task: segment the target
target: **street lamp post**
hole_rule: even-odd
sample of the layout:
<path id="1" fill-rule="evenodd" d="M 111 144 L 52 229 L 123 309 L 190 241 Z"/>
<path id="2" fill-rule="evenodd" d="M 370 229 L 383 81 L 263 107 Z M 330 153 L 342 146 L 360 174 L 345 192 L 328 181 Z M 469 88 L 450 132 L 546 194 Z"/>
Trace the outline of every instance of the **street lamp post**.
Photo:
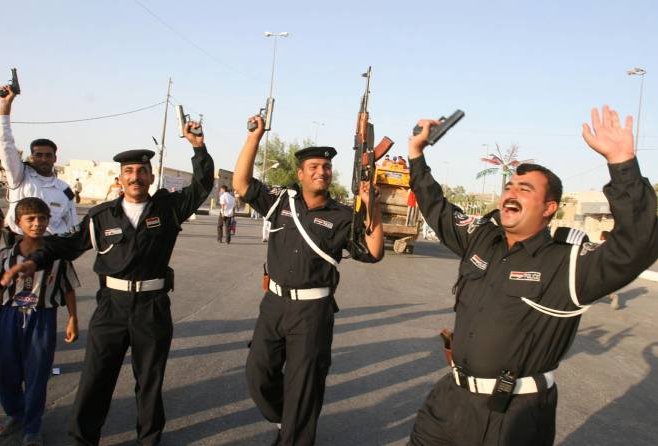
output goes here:
<path id="1" fill-rule="evenodd" d="M 640 67 L 636 67 L 627 71 L 627 75 L 631 76 L 635 75 L 640 76 L 641 80 L 640 85 L 640 91 L 638 111 L 637 118 L 636 130 L 635 139 L 635 152 L 637 155 L 637 151 L 639 142 L 639 134 L 641 114 L 643 87 L 644 75 L 646 74 L 646 70 Z"/>
<path id="2" fill-rule="evenodd" d="M 271 101 L 273 92 L 276 58 L 277 41 L 278 37 L 288 37 L 290 33 L 286 32 L 281 32 L 277 33 L 269 32 L 265 32 L 264 35 L 266 37 L 273 37 L 273 56 L 272 63 L 271 76 L 269 90 L 269 100 Z M 261 169 L 261 181 L 265 182 L 265 175 L 267 171 L 265 167 L 267 159 L 267 153 L 269 137 L 269 130 L 265 137 L 265 144 L 263 156 L 263 161 Z"/>
<path id="3" fill-rule="evenodd" d="M 315 133 L 314 143 L 317 147 L 318 131 L 320 126 L 324 126 L 324 123 L 322 122 L 316 121 L 312 121 L 312 123 L 316 126 Z"/>

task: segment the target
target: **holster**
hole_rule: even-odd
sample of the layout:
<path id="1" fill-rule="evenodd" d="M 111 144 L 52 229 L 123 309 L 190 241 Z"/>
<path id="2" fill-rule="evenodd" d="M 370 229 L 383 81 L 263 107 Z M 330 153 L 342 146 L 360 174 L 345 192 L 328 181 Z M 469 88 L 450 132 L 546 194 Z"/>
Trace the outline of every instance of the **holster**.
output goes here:
<path id="1" fill-rule="evenodd" d="M 263 291 L 267 292 L 269 290 L 269 286 L 270 278 L 268 273 L 267 270 L 266 264 L 263 264 L 263 272 L 262 287 Z"/>
<path id="2" fill-rule="evenodd" d="M 441 331 L 440 335 L 443 341 L 444 355 L 449 366 L 452 366 L 453 362 L 452 348 L 453 332 L 449 329 L 445 328 Z"/>
<path id="3" fill-rule="evenodd" d="M 167 267 L 165 275 L 165 290 L 169 290 L 174 291 L 174 278 L 175 274 L 173 269 L 171 267 Z"/>

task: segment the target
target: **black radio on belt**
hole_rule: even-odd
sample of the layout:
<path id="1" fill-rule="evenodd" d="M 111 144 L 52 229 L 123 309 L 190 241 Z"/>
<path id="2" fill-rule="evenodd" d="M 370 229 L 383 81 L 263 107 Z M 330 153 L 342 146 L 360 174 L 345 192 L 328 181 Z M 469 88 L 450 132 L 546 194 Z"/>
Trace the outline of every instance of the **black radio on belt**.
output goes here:
<path id="1" fill-rule="evenodd" d="M 504 413 L 507 409 L 512 398 L 516 380 L 515 374 L 504 369 L 497 378 L 493 391 L 488 401 L 488 408 L 493 411 Z"/>

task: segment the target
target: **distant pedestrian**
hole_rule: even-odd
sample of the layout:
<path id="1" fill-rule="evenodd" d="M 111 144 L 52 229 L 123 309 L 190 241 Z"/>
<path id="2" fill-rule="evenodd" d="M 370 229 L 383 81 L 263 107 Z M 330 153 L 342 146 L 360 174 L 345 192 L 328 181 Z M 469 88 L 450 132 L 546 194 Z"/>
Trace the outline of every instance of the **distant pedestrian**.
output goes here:
<path id="1" fill-rule="evenodd" d="M 117 199 L 123 195 L 123 187 L 119 181 L 119 177 L 115 177 L 114 182 L 110 185 L 106 194 L 105 201 L 111 201 Z"/>
<path id="2" fill-rule="evenodd" d="M 76 178 L 76 181 L 74 185 L 73 189 L 75 196 L 75 200 L 76 204 L 79 204 L 81 200 L 81 196 L 80 195 L 83 189 L 82 183 L 80 182 L 79 178 Z"/>
<path id="3" fill-rule="evenodd" d="M 227 186 L 223 185 L 220 188 L 219 202 L 220 210 L 217 227 L 217 239 L 219 243 L 223 242 L 225 237 L 226 244 L 230 244 L 231 240 L 231 225 L 234 217 L 235 199 L 231 193 L 228 190 Z"/>

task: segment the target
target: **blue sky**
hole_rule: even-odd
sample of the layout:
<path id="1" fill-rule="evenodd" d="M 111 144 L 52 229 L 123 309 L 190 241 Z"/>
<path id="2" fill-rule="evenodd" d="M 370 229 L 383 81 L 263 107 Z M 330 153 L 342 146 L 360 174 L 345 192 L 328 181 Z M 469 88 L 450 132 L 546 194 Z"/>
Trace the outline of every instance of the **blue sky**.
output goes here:
<path id="1" fill-rule="evenodd" d="M 263 31 L 290 32 L 290 37 L 278 41 L 274 95 L 277 100 L 272 131 L 288 142 L 318 136 L 318 144 L 335 146 L 340 152 L 334 163 L 344 185 L 350 180 L 355 119 L 364 85 L 360 72 L 373 65 L 370 111 L 378 139 L 386 134 L 396 142 L 393 154 L 406 154 L 406 141 L 417 119 L 450 114 L 459 107 L 467 115 L 444 139 L 426 152 L 436 178 L 477 192 L 499 187 L 499 179 L 475 180 L 476 173 L 485 167 L 478 159 L 498 143 L 504 151 L 512 142 L 519 145 L 521 158 L 531 158 L 554 170 L 563 180 L 567 191 L 598 189 L 608 180 L 604 159 L 586 147 L 579 133 L 593 106 L 609 103 L 623 114 L 637 114 L 641 79 L 627 76 L 626 70 L 637 65 L 646 69 L 638 156 L 645 176 L 658 183 L 658 2 L 641 0 L 629 6 L 609 1 L 493 1 L 408 3 L 404 2 L 216 1 L 175 2 L 167 0 L 66 1 L 24 0 L 4 5 L 3 42 L 0 77 L 9 78 L 9 67 L 18 67 L 23 93 L 14 104 L 15 121 L 52 121 L 118 113 L 163 101 L 169 76 L 173 77 L 173 102 L 183 104 L 190 113 L 204 113 L 206 141 L 218 168 L 232 170 L 246 134 L 246 119 L 263 104 L 268 93 L 272 58 L 272 38 L 264 38 Z M 75 158 L 109 161 L 114 153 L 129 148 L 153 148 L 152 135 L 160 139 L 164 106 L 118 118 L 62 125 L 13 125 L 18 144 L 25 147 L 35 137 L 51 137 L 60 147 L 59 162 Z M 175 118 L 169 114 L 167 165 L 189 170 L 191 149 L 176 136 Z M 161 18 L 154 18 L 140 4 Z"/>

